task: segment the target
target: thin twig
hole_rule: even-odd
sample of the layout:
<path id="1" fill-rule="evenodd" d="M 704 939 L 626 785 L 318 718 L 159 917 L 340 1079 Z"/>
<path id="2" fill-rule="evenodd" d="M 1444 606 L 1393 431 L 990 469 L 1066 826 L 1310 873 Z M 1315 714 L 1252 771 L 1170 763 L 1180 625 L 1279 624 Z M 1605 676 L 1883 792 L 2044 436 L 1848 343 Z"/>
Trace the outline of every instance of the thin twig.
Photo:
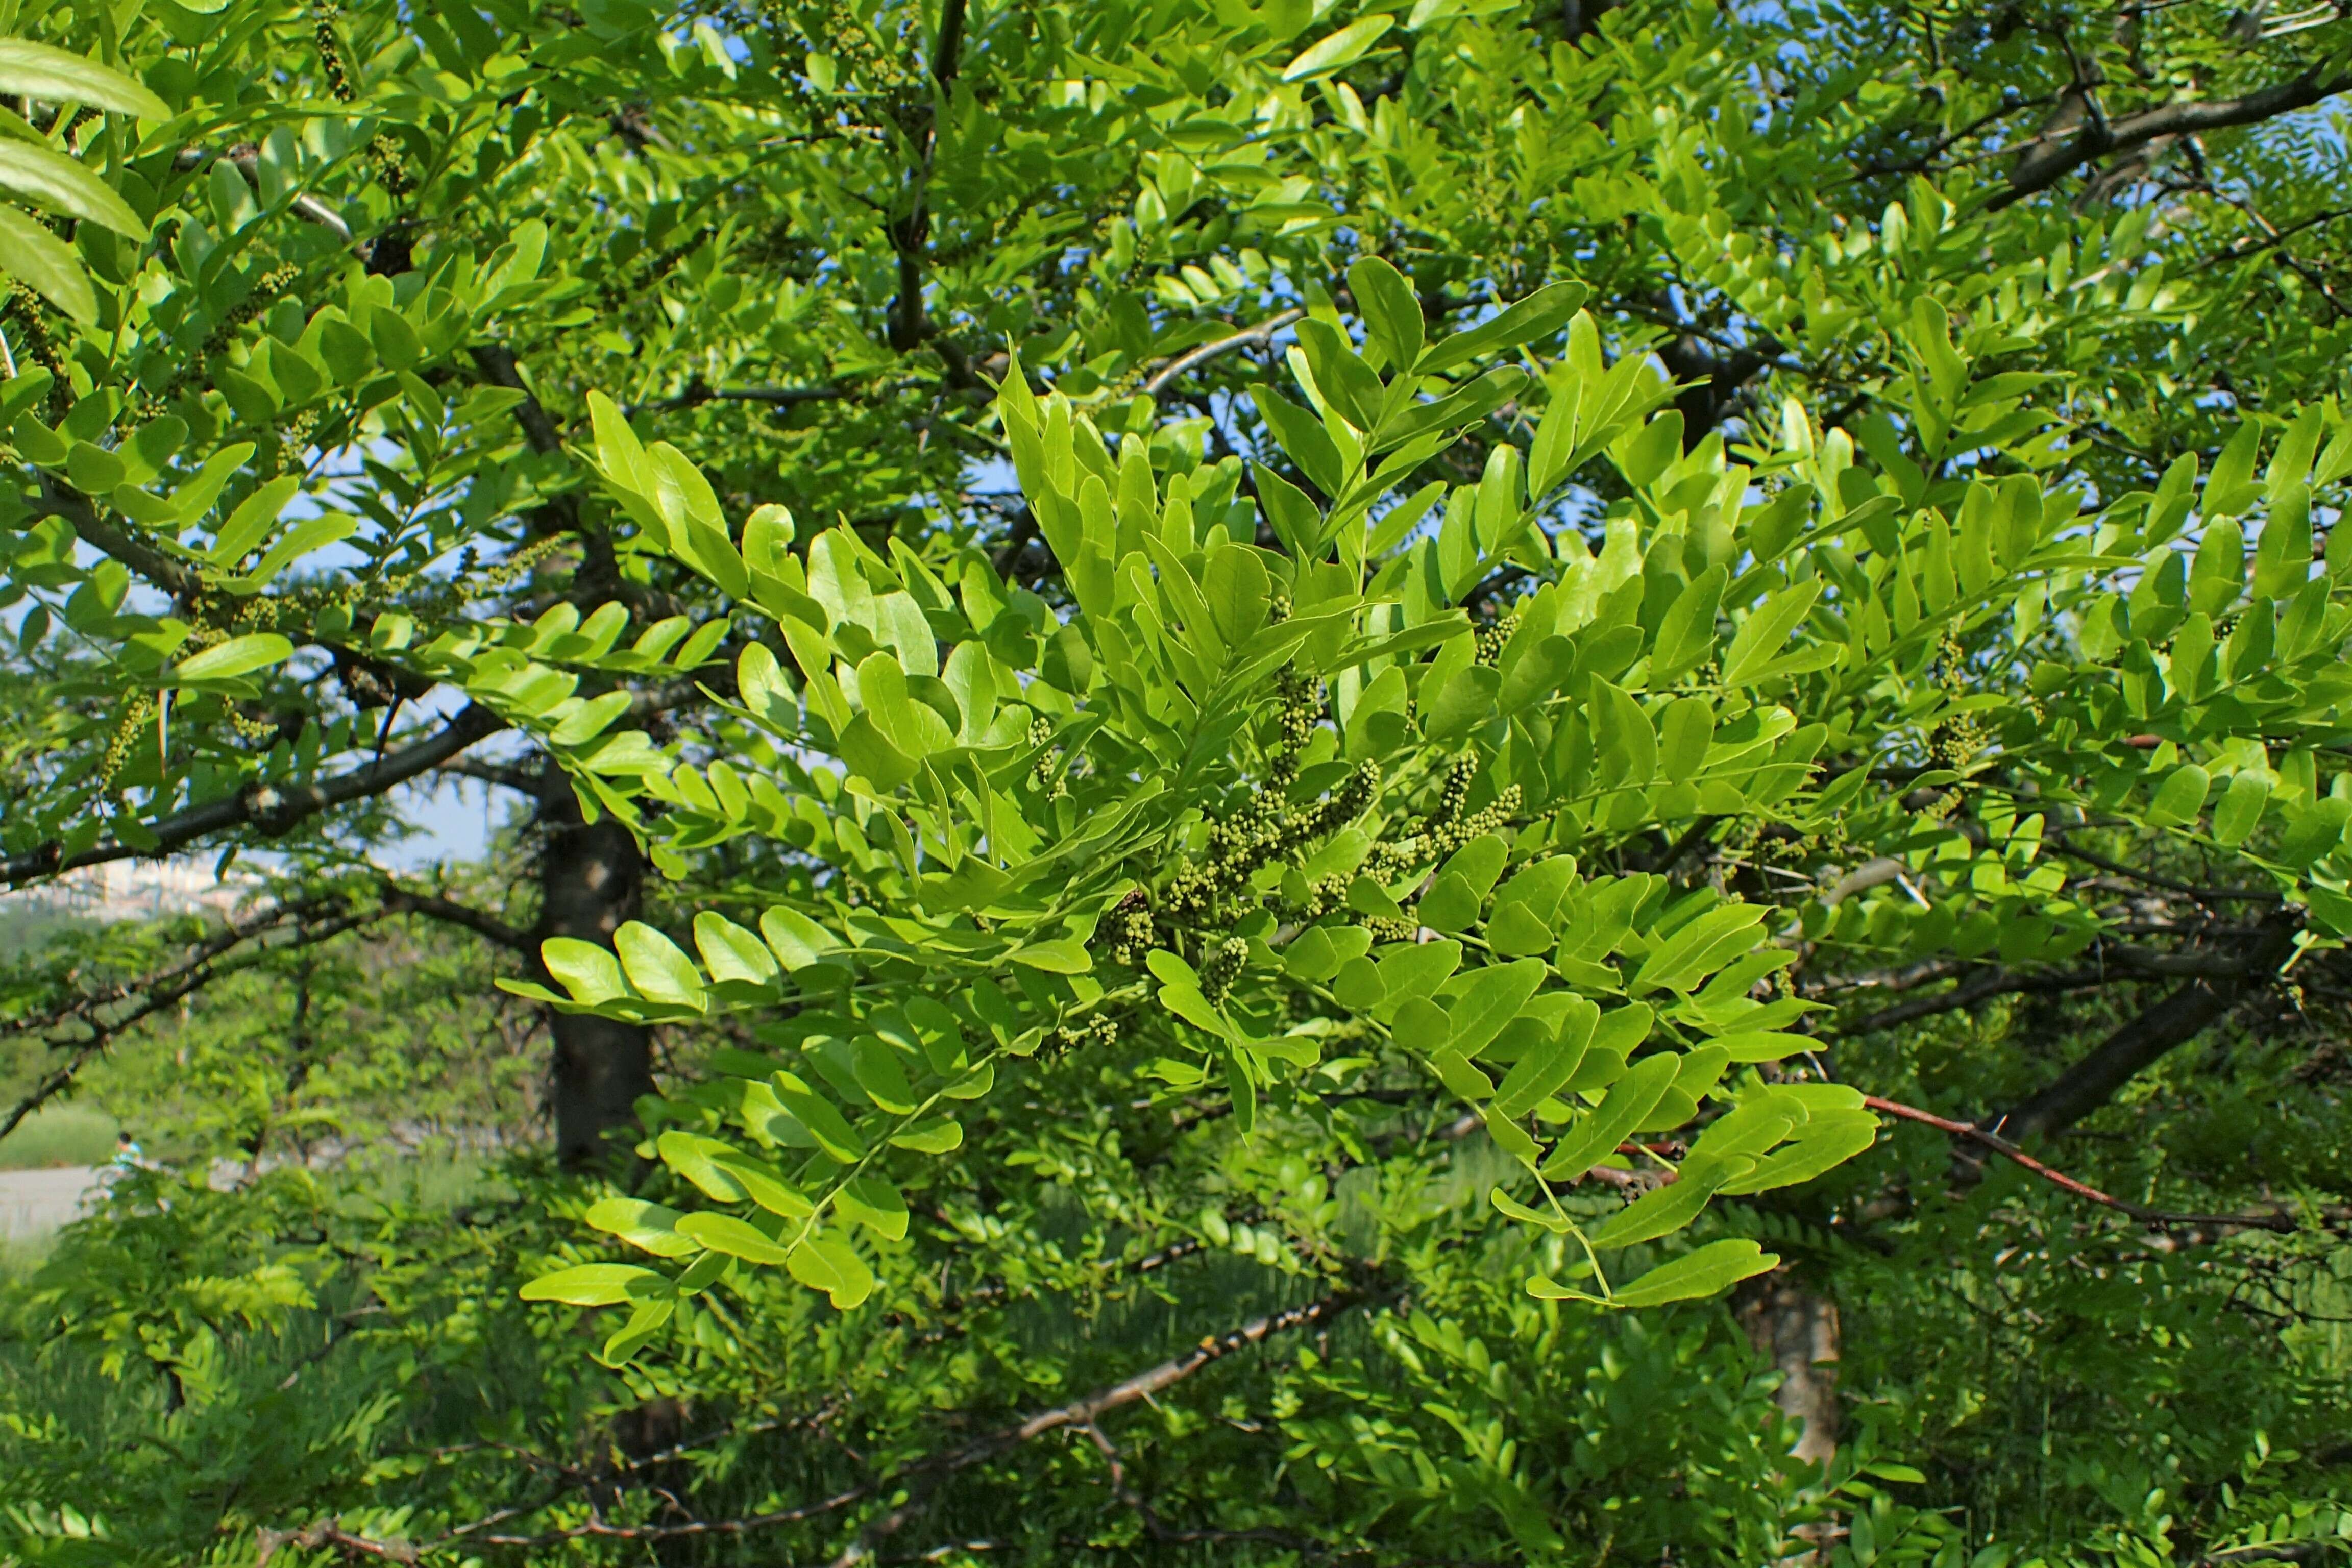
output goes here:
<path id="1" fill-rule="evenodd" d="M 283 1547 L 312 1550 L 331 1546 L 346 1557 L 367 1558 L 414 1565 L 419 1559 L 418 1548 L 406 1543 L 372 1540 L 344 1531 L 336 1519 L 331 1517 L 294 1531 L 280 1531 L 264 1527 L 257 1531 L 259 1547 L 254 1568 L 266 1568 L 277 1552 Z"/>
<path id="2" fill-rule="evenodd" d="M 1154 397 L 1180 377 L 1204 363 L 1237 349 L 1268 345 L 1275 334 L 1308 314 L 1303 308 L 1294 308 L 1281 312 L 1254 327 L 1196 348 L 1174 359 L 1146 380 L 1141 391 Z"/>
<path id="3" fill-rule="evenodd" d="M 1937 1128 L 1953 1136 L 1966 1139 L 2006 1158 L 2070 1194 L 2124 1214 L 2140 1223 L 2158 1226 L 2231 1226 L 2292 1234 L 2301 1226 L 2295 1215 L 2278 1208 L 2265 1213 L 2192 1214 L 2155 1209 L 2114 1196 L 2054 1169 L 1985 1127 L 1944 1117 L 1878 1096 L 1864 1095 L 1864 1105 L 1881 1113 Z M 2329 1208 L 2322 1216 L 2338 1222 L 2348 1216 Z"/>
<path id="4" fill-rule="evenodd" d="M 2136 868 L 2072 843 L 2062 833 L 2052 837 L 2049 846 L 2063 855 L 2151 887 L 2162 889 L 2201 902 L 2242 901 L 2278 904 L 2284 900 L 2276 891 L 2256 889 L 2202 888 L 2171 879 L 2148 871 Z"/>

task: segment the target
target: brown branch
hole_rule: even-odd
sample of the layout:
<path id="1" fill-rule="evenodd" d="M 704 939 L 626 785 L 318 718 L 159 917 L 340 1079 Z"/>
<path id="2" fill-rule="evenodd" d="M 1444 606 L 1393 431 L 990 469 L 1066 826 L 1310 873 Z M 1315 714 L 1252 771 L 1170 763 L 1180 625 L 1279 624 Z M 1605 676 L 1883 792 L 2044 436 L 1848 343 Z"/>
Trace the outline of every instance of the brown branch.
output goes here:
<path id="1" fill-rule="evenodd" d="M 346 1557 L 367 1558 L 414 1565 L 419 1561 L 418 1548 L 404 1542 L 376 1541 L 345 1532 L 337 1520 L 331 1517 L 295 1531 L 280 1531 L 264 1527 L 257 1531 L 259 1546 L 254 1568 L 266 1568 L 278 1551 L 288 1546 L 309 1551 L 331 1546 Z"/>
<path id="2" fill-rule="evenodd" d="M 56 1027 L 79 1014 L 121 1002 L 161 984 L 169 984 L 246 941 L 291 921 L 298 921 L 328 908 L 340 905 L 341 899 L 330 897 L 279 903 L 241 921 L 232 918 L 218 930 L 193 944 L 177 965 L 142 977 L 121 981 L 60 1004 L 40 1016 L 0 1025 L 0 1037 L 41 1032 Z"/>
<path id="3" fill-rule="evenodd" d="M 929 232 L 929 189 L 936 152 L 940 117 L 949 105 L 959 68 L 966 16 L 966 0 L 944 0 L 939 31 L 930 55 L 935 97 L 927 112 L 906 216 L 886 226 L 897 258 L 898 282 L 887 336 L 893 349 L 904 354 L 919 347 L 930 333 L 921 293 Z"/>
<path id="4" fill-rule="evenodd" d="M 483 378 L 492 384 L 522 394 L 522 401 L 515 406 L 516 417 L 524 433 L 527 444 L 538 454 L 550 455 L 562 451 L 562 434 L 536 395 L 523 381 L 513 351 L 500 343 L 475 346 L 468 351 Z"/>
<path id="5" fill-rule="evenodd" d="M 1106 1460 L 1112 1496 L 1137 1513 L 1150 1539 L 1163 1545 L 1265 1543 L 1298 1551 L 1310 1551 L 1318 1543 L 1290 1531 L 1263 1527 L 1232 1530 L 1213 1528 L 1178 1529 L 1168 1526 L 1153 1505 L 1128 1480 L 1123 1454 L 1095 1422 L 1089 1421 L 1078 1428 Z"/>
<path id="6" fill-rule="evenodd" d="M 2137 148 L 2158 140 L 2254 124 L 2313 106 L 2352 87 L 2352 77 L 2326 77 L 2315 68 L 2286 81 L 2233 99 L 2171 103 L 2108 121 L 2096 118 L 2074 134 L 2030 146 L 2011 170 L 2008 189 L 1993 197 L 1987 209 L 1997 210 L 2053 185 L 2068 174 L 2100 158 Z"/>
<path id="7" fill-rule="evenodd" d="M 1896 858 L 1880 857 L 1865 862 L 1843 875 L 1822 892 L 1821 900 L 1825 908 L 1834 908 L 1849 897 L 1898 879 L 1907 869 L 1906 863 Z"/>
<path id="8" fill-rule="evenodd" d="M 1874 160 L 1832 184 L 1832 188 L 1864 179 L 1927 173 L 1944 153 L 2011 115 L 2051 103 L 2054 95 L 2044 95 L 2031 99 L 2021 99 L 1983 115 L 1969 123 L 1937 138 L 1927 150 L 1915 158 L 1895 163 L 1881 163 Z"/>
<path id="9" fill-rule="evenodd" d="M 1014 518 L 1004 542 L 999 548 L 992 561 L 993 570 L 999 578 L 1009 583 L 1013 579 L 1014 569 L 1027 545 L 1040 536 L 1034 511 L 1024 505 Z"/>
<path id="10" fill-rule="evenodd" d="M 535 796 L 541 793 L 542 782 L 538 773 L 510 765 L 460 757 L 440 765 L 436 772 L 511 789 Z"/>
<path id="11" fill-rule="evenodd" d="M 1640 861 L 1639 868 L 1655 874 L 1670 874 L 1688 854 L 1708 839 L 1724 819 L 1714 816 L 1702 816 L 1696 818 L 1675 842 L 1665 847 L 1654 858 L 1637 858 Z"/>
<path id="12" fill-rule="evenodd" d="M 220 153 L 202 147 L 187 147 L 175 156 L 174 167 L 184 173 L 203 168 L 215 160 L 226 162 L 242 174 L 258 199 L 261 194 L 258 168 L 258 147 L 247 142 Z M 347 223 L 331 205 L 308 193 L 299 193 L 289 205 L 292 213 L 307 221 L 330 229 L 346 245 L 352 244 L 353 237 Z"/>
<path id="13" fill-rule="evenodd" d="M 2044 1088 L 1990 1123 L 1992 1128 L 2022 1138 L 2044 1135 L 2069 1126 L 2099 1108 L 2136 1075 L 2227 1016 L 2242 1001 L 2267 984 L 2295 950 L 2300 921 L 2282 913 L 2272 916 L 2233 972 L 2191 979 L 2127 1022 Z"/>
<path id="14" fill-rule="evenodd" d="M 885 1481 L 877 1490 L 908 1492 L 906 1500 L 866 1523 L 856 1540 L 831 1562 L 830 1568 L 853 1568 L 874 1558 L 878 1545 L 926 1511 L 940 1482 L 956 1472 L 988 1460 L 1034 1437 L 1059 1429 L 1085 1429 L 1113 1410 L 1150 1398 L 1209 1365 L 1278 1332 L 1327 1321 L 1362 1299 L 1352 1291 L 1346 1291 L 1267 1315 L 1220 1336 L 1205 1338 L 1187 1353 L 1073 1403 L 1045 1410 L 947 1452 L 919 1461 Z"/>
<path id="15" fill-rule="evenodd" d="M 785 409 L 814 402 L 846 400 L 857 395 L 850 389 L 832 386 L 771 388 L 712 388 L 696 379 L 681 394 L 627 405 L 625 412 L 629 417 L 642 412 L 666 412 L 695 407 L 713 401 L 755 403 Z"/>
<path id="16" fill-rule="evenodd" d="M 1171 361 L 1144 382 L 1141 391 L 1155 397 L 1179 377 L 1222 355 L 1244 347 L 1265 347 L 1277 332 L 1308 314 L 1303 308 L 1285 310 L 1254 327 L 1200 346 Z"/>
<path id="17" fill-rule="evenodd" d="M 2199 186 L 2214 198 L 2240 212 L 2252 223 L 2271 237 L 2271 245 L 2277 247 L 2280 262 L 2306 281 L 2327 302 L 2338 320 L 2352 315 L 2352 308 L 2340 298 L 2328 279 L 2284 247 L 2286 234 L 2264 217 L 2251 202 L 2222 188 L 2212 180 L 2200 157 L 2198 163 L 2200 177 Z"/>
<path id="18" fill-rule="evenodd" d="M 1997 995 L 2019 994 L 2049 994 L 2092 988 L 2129 977 L 2093 972 L 2022 975 L 1994 972 L 1944 993 L 1895 1004 L 1836 1028 L 1840 1037 L 1858 1037 L 1922 1018 L 1969 1007 Z"/>
<path id="19" fill-rule="evenodd" d="M 2274 890 L 2253 889 L 2200 888 L 2134 868 L 2075 845 L 2061 834 L 2050 839 L 2050 847 L 2063 855 L 2142 884 L 2177 893 L 2200 902 L 2244 901 L 2277 904 L 2284 900 Z"/>
<path id="20" fill-rule="evenodd" d="M 862 1500 L 875 1492 L 876 1483 L 864 1483 L 814 1503 L 757 1515 L 716 1521 L 690 1520 L 673 1524 L 630 1526 L 607 1524 L 599 1520 L 538 1535 L 484 1535 L 474 1538 L 477 1544 L 520 1548 L 542 1548 L 581 1539 L 650 1542 L 709 1536 L 734 1536 L 786 1524 L 807 1521 Z"/>
<path id="21" fill-rule="evenodd" d="M 202 590 L 202 579 L 194 569 L 174 559 L 105 517 L 93 501 L 52 475 L 41 473 L 39 499 L 28 509 L 33 517 L 53 516 L 64 520 L 84 543 L 115 560 L 177 600 L 190 599 Z"/>
<path id="22" fill-rule="evenodd" d="M 791 1509 L 730 1520 L 691 1520 L 671 1524 L 614 1525 L 596 1521 L 536 1535 L 479 1535 L 469 1538 L 477 1544 L 536 1550 L 585 1538 L 648 1542 L 707 1536 L 730 1536 L 813 1520 L 873 1498 L 906 1493 L 905 1501 L 864 1525 L 856 1540 L 835 1562 L 835 1568 L 873 1561 L 877 1546 L 922 1513 L 939 1485 L 947 1478 L 1054 1430 L 1084 1428 L 1109 1412 L 1154 1396 L 1202 1368 L 1278 1332 L 1328 1321 L 1364 1298 L 1344 1290 L 1319 1300 L 1264 1316 L 1220 1336 L 1205 1337 L 1187 1353 L 1073 1403 L 1040 1412 L 951 1449 L 926 1457 L 884 1477 Z"/>
<path id="23" fill-rule="evenodd" d="M 612 542 L 602 529 L 586 526 L 576 494 L 562 492 L 548 496 L 535 510 L 534 526 L 544 533 L 571 533 L 581 539 L 585 558 L 574 596 L 593 601 L 611 595 L 625 596 Z M 538 455 L 550 456 L 562 451 L 562 432 L 523 378 L 513 351 L 501 343 L 475 346 L 468 352 L 486 382 L 523 395 L 514 411 L 527 445 Z"/>
<path id="24" fill-rule="evenodd" d="M 2226 1226 L 2292 1233 L 2300 1226 L 2296 1215 L 2284 1210 L 2236 1214 L 2193 1214 L 2155 1209 L 2114 1196 L 2066 1174 L 2025 1152 L 2011 1142 L 1979 1125 L 1947 1118 L 1878 1096 L 1864 1095 L 1864 1105 L 1881 1113 L 1934 1127 L 1996 1152 L 2072 1194 L 2124 1214 L 2140 1223 L 2161 1227 Z M 2352 1211 L 2326 1210 L 2326 1217 L 2340 1222 L 2352 1215 Z"/>
<path id="25" fill-rule="evenodd" d="M 137 857 L 160 858 L 211 834 L 250 825 L 270 837 L 282 834 L 305 819 L 348 802 L 379 795 L 425 772 L 436 768 L 476 742 L 508 727 L 508 721 L 485 707 L 471 703 L 436 733 L 362 766 L 315 784 L 253 784 L 236 795 L 194 806 L 147 825 L 148 841 L 136 845 L 115 840 L 67 855 L 54 843 L 0 861 L 0 882 L 11 886 L 50 878 L 81 867 Z"/>
<path id="26" fill-rule="evenodd" d="M 2241 237 L 2213 253 L 2210 259 L 2213 263 L 2234 261 L 2279 246 L 2297 233 L 2352 216 L 2352 208 L 2331 208 L 2281 226 L 2272 224 L 2249 209 L 2240 207 L 2265 233 L 2260 243 Z"/>
<path id="27" fill-rule="evenodd" d="M 2247 978 L 2250 963 L 2260 962 L 2248 954 L 2209 952 L 2162 952 L 2124 943 L 2104 943 L 2093 952 L 2099 967 L 2060 973 L 2021 974 L 1994 970 L 1938 994 L 1895 1004 L 1837 1028 L 1840 1036 L 1861 1036 L 1926 1017 L 1970 1007 L 1994 996 L 2017 994 L 2049 994 L 2149 978 L 2193 978 L 2237 981 Z M 1927 980 L 1944 977 L 1931 973 Z"/>
<path id="28" fill-rule="evenodd" d="M 437 896 L 412 891 L 387 880 L 383 893 L 385 909 L 392 913 L 415 914 L 471 931 L 496 944 L 518 952 L 529 952 L 531 946 L 528 934 L 488 913 Z"/>

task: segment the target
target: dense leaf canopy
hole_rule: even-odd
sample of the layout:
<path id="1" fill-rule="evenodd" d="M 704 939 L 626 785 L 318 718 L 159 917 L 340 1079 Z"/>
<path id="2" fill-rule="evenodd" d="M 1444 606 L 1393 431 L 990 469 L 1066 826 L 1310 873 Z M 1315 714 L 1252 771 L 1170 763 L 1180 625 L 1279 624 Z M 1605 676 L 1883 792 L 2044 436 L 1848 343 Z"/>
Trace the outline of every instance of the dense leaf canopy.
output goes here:
<path id="1" fill-rule="evenodd" d="M 79 1092 L 169 1127 L 194 1175 L 136 1173 L 7 1296 L 5 1562 L 2315 1562 L 2352 1531 L 2343 1392 L 2344 1001 L 2352 984 L 2352 550 L 2340 121 L 2352 36 L 2333 8 L 1518 5 L 1499 0 L 534 5 L 124 2 L 8 12 L 0 48 L 0 594 L 7 633 L 0 873 L 25 896 L 120 861 L 196 855 L 255 885 L 226 921 L 70 934 L 12 959 L 0 1003 L 21 1094 L 2 1131 Z M 399 849 L 423 799 L 460 779 L 516 808 L 482 861 L 420 868 Z M 546 1140 L 519 1107 L 542 1027 Z"/>

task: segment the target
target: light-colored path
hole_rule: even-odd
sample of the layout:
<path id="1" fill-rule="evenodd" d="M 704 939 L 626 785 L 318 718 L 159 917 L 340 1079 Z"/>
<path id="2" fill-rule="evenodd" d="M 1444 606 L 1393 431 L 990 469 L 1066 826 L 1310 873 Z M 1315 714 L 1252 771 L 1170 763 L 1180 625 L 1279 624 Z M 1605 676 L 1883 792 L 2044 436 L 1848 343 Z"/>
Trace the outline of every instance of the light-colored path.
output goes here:
<path id="1" fill-rule="evenodd" d="M 85 1195 L 95 1194 L 100 1172 L 97 1167 L 67 1167 L 61 1168 L 0 1172 L 0 1238 L 24 1239 L 47 1233 L 78 1216 Z"/>

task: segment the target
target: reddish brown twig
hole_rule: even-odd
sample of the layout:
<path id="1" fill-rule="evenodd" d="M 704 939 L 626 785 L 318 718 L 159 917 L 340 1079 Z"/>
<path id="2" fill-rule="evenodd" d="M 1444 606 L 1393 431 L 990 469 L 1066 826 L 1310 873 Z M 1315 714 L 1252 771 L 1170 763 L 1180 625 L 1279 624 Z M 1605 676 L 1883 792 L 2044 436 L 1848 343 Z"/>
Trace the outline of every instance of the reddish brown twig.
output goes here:
<path id="1" fill-rule="evenodd" d="M 341 1529 L 338 1520 L 331 1517 L 295 1531 L 279 1531 L 264 1527 L 257 1531 L 258 1550 L 254 1568 L 265 1568 L 283 1546 L 308 1550 L 330 1545 L 347 1556 L 368 1558 L 412 1565 L 419 1561 L 418 1548 L 409 1543 L 376 1541 L 349 1533 Z"/>
<path id="2" fill-rule="evenodd" d="M 1942 1117 L 1920 1109 L 1878 1096 L 1864 1095 L 1864 1104 L 1874 1111 L 1937 1128 L 1955 1137 L 1964 1138 L 2001 1155 L 2063 1190 L 2095 1204 L 2116 1210 L 2143 1224 L 2162 1226 L 2229 1226 L 2291 1233 L 2298 1228 L 2297 1216 L 2282 1209 L 2230 1215 L 2178 1213 L 2152 1208 L 2111 1195 L 2059 1171 L 2027 1153 L 2005 1138 L 1975 1124 Z"/>

